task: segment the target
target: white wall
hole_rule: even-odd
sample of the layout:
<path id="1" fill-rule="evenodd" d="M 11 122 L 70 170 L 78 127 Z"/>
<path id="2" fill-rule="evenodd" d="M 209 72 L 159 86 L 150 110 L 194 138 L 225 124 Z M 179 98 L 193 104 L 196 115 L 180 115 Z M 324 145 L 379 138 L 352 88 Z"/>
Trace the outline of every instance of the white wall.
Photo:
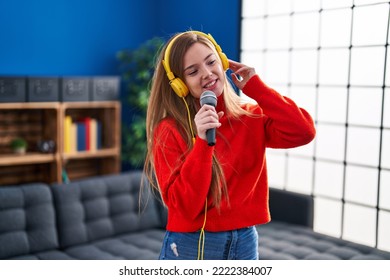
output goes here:
<path id="1" fill-rule="evenodd" d="M 270 186 L 313 195 L 315 202 L 315 231 L 390 251 L 390 67 L 388 45 L 389 1 L 359 0 L 242 0 L 241 61 L 255 67 L 257 72 L 264 81 L 284 95 L 290 96 L 300 106 L 308 110 L 316 121 L 317 135 L 315 141 L 301 148 L 281 151 L 267 150 Z"/>

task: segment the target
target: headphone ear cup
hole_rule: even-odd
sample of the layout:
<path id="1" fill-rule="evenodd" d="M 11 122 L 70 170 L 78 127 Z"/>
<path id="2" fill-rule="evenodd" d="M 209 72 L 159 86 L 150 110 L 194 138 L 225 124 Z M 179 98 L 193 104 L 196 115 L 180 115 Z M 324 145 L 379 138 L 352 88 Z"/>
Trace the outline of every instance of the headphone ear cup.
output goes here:
<path id="1" fill-rule="evenodd" d="M 170 81 L 170 84 L 175 93 L 180 97 L 184 97 L 187 96 L 189 91 L 187 87 L 183 81 L 179 78 L 174 78 L 174 79 Z"/>
<path id="2" fill-rule="evenodd" d="M 220 52 L 218 53 L 222 63 L 223 69 L 225 72 L 229 67 L 229 62 L 227 56 L 224 54 L 226 53 Z"/>

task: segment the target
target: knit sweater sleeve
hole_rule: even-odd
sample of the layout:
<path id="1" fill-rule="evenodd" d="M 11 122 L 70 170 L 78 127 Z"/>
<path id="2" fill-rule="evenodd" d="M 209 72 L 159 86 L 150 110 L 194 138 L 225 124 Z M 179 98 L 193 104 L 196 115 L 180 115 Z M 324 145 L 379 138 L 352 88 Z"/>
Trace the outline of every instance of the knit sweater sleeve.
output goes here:
<path id="1" fill-rule="evenodd" d="M 307 144 L 314 139 L 316 132 L 313 120 L 312 118 L 306 110 L 298 107 L 294 101 L 287 97 L 280 94 L 268 86 L 260 79 L 258 75 L 254 75 L 247 83 L 243 89 L 244 93 L 256 101 L 261 108 L 262 112 L 265 116 L 265 121 L 264 125 L 265 127 L 267 147 L 276 148 L 292 148 Z"/>
<path id="2" fill-rule="evenodd" d="M 197 137 L 193 147 L 189 152 L 186 144 L 179 133 L 175 123 L 172 121 L 163 120 L 156 131 L 154 137 L 154 142 L 153 153 L 155 170 L 163 200 L 170 210 L 179 213 L 184 217 L 192 220 L 203 213 L 205 203 L 211 181 L 212 159 L 213 147 L 208 146 L 206 141 Z"/>

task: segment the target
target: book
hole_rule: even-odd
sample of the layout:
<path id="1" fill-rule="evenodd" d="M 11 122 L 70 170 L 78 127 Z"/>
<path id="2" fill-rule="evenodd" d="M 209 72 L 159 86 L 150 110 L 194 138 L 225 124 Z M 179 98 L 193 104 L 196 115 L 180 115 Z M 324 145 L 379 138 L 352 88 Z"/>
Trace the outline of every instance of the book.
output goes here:
<path id="1" fill-rule="evenodd" d="M 70 141 L 70 150 L 73 154 L 74 153 L 77 151 L 77 123 L 73 122 L 71 126 Z"/>
<path id="2" fill-rule="evenodd" d="M 102 149 L 103 147 L 102 141 L 103 143 L 102 136 L 102 125 L 100 121 L 97 121 L 96 126 L 97 134 L 96 132 L 97 137 L 96 146 L 97 144 L 97 149 Z"/>
<path id="3" fill-rule="evenodd" d="M 91 119 L 90 117 L 86 117 L 81 121 L 85 123 L 85 149 L 86 151 L 90 151 L 91 149 L 91 129 L 90 125 L 91 123 Z"/>
<path id="4" fill-rule="evenodd" d="M 90 132 L 89 139 L 89 150 L 92 151 L 96 151 L 97 149 L 97 120 L 93 118 L 91 118 L 89 124 L 89 134 Z"/>
<path id="5" fill-rule="evenodd" d="M 64 125 L 64 152 L 66 153 L 70 153 L 71 151 L 71 132 L 72 120 L 71 116 L 65 116 Z"/>
<path id="6" fill-rule="evenodd" d="M 77 122 L 77 151 L 86 151 L 86 125 L 84 121 L 81 121 Z"/>

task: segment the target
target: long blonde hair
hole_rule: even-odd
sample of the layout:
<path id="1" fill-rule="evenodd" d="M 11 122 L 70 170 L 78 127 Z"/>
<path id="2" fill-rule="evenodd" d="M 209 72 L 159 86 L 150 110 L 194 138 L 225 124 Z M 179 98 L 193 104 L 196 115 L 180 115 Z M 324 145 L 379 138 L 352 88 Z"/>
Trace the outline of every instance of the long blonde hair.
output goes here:
<path id="1" fill-rule="evenodd" d="M 188 152 L 193 148 L 193 137 L 190 126 L 186 106 L 182 99 L 172 89 L 162 64 L 166 48 L 171 40 L 176 39 L 170 51 L 170 58 L 168 62 L 173 73 L 185 82 L 183 74 L 183 58 L 188 49 L 195 43 L 199 42 L 213 50 L 221 63 L 214 45 L 204 36 L 190 32 L 185 32 L 173 36 L 162 49 L 158 57 L 153 78 L 148 105 L 146 120 L 147 151 L 144 168 L 144 171 L 151 185 L 155 190 L 160 191 L 154 172 L 153 145 L 153 141 L 160 141 L 154 138 L 154 133 L 156 128 L 162 119 L 169 117 L 175 119 L 182 137 L 187 144 Z M 223 197 L 229 201 L 227 188 L 223 170 L 215 155 L 213 155 L 212 176 L 209 194 L 212 196 L 213 205 L 219 208 Z M 240 115 L 248 113 L 241 106 L 241 99 L 235 92 L 225 76 L 223 97 L 226 108 L 225 114 L 230 118 L 238 118 Z M 194 122 L 194 117 L 200 102 L 189 93 L 185 98 L 188 105 L 189 111 L 191 118 L 191 124 L 196 132 L 196 126 Z"/>

